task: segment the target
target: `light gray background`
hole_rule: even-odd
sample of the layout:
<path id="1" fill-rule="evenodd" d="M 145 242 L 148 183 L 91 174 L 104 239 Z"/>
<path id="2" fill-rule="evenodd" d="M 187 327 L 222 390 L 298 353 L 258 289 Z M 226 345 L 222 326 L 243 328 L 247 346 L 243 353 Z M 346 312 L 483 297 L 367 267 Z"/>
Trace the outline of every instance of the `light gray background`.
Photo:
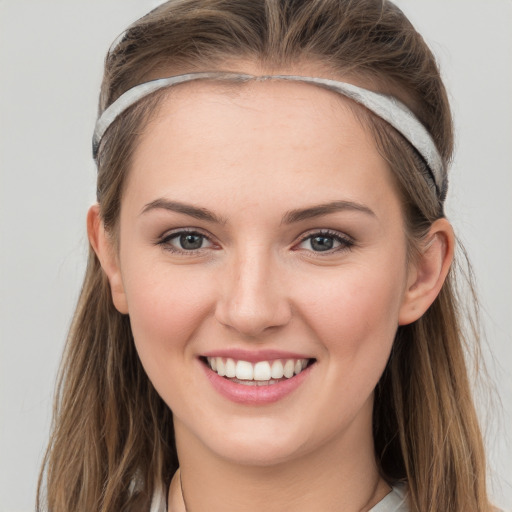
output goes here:
<path id="1" fill-rule="evenodd" d="M 83 274 L 86 251 L 85 212 L 94 199 L 95 169 L 89 153 L 104 54 L 113 39 L 124 27 L 160 2 L 153 0 L 0 0 L 0 335 L 0 512 L 27 512 L 34 509 L 34 496 L 38 471 L 48 433 L 55 373 Z M 448 214 L 471 256 L 478 279 L 489 346 L 496 358 L 489 368 L 502 400 L 502 410 L 483 408 L 482 419 L 487 431 L 493 497 L 505 509 L 512 510 L 512 258 L 512 0 L 400 0 L 400 4 L 437 54 L 450 93 L 457 127 L 457 152 L 452 172 Z"/>

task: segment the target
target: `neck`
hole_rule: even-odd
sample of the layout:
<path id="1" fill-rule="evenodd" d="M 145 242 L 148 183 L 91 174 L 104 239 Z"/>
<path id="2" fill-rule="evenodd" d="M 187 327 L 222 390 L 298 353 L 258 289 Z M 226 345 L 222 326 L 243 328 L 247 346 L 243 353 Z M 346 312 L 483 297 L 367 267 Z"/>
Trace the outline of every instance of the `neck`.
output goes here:
<path id="1" fill-rule="evenodd" d="M 366 442 L 362 442 L 360 432 L 355 436 L 345 435 L 288 462 L 269 465 L 236 464 L 211 453 L 187 430 L 177 423 L 175 427 L 181 474 L 174 477 L 169 494 L 170 512 L 228 512 L 243 510 L 247 512 L 294 510 L 294 512 L 309 512 L 316 509 L 325 512 L 357 512 L 368 511 L 390 491 L 389 487 L 379 475 L 373 451 L 373 443 L 370 432 Z"/>

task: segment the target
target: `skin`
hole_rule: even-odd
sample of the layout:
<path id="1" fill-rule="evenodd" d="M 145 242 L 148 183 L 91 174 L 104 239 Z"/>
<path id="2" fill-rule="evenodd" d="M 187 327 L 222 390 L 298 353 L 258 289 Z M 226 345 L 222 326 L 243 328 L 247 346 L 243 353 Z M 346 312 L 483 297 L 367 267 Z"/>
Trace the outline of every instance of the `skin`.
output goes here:
<path id="1" fill-rule="evenodd" d="M 387 363 L 397 326 L 418 319 L 435 299 L 447 274 L 453 251 L 453 234 L 447 220 L 435 221 L 420 259 L 409 263 L 401 205 L 391 173 L 369 134 L 352 113 L 345 100 L 334 93 L 307 84 L 262 82 L 229 88 L 218 84 L 197 82 L 175 87 L 141 136 L 123 195 L 117 247 L 104 232 L 98 206 L 91 207 L 88 220 L 89 236 L 111 284 L 113 300 L 119 312 L 129 314 L 137 350 L 149 378 L 174 414 L 177 445 L 188 511 L 273 510 L 367 511 L 390 490 L 379 476 L 373 450 L 371 424 L 374 389 Z M 255 406 L 230 402 L 210 386 L 199 357 L 209 350 L 232 349 L 276 349 L 299 353 L 316 360 L 306 379 L 295 391 L 275 403 Z M 211 212 L 219 222 L 156 206 L 154 201 L 185 203 Z M 185 228 L 205 236 L 203 246 L 197 251 L 184 251 L 176 234 Z M 290 219 L 290 212 L 341 201 L 345 207 L 300 219 Z M 315 251 L 310 240 L 320 233 L 335 245 L 331 251 Z M 169 498 L 172 511 L 183 510 L 178 484 L 174 481 Z"/>

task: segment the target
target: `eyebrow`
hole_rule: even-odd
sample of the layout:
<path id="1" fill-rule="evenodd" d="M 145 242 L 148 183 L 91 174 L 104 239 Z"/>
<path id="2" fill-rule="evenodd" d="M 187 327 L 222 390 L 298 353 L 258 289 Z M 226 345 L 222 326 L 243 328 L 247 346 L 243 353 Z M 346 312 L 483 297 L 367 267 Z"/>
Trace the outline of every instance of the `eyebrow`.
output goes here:
<path id="1" fill-rule="evenodd" d="M 282 223 L 286 224 L 290 224 L 313 218 L 322 216 L 341 211 L 357 211 L 371 216 L 376 217 L 375 213 L 368 207 L 362 204 L 349 201 L 334 201 L 331 202 L 302 209 L 291 210 L 283 216 Z"/>
<path id="2" fill-rule="evenodd" d="M 286 212 L 283 217 L 281 223 L 286 224 L 296 223 L 301 221 L 342 211 L 357 211 L 375 217 L 375 213 L 368 207 L 362 204 L 349 201 L 335 201 L 302 209 L 296 209 Z M 218 216 L 206 208 L 198 207 L 186 203 L 160 198 L 145 205 L 141 212 L 141 215 L 153 210 L 162 209 L 187 215 L 197 219 L 219 224 L 227 224 L 227 219 Z"/>
<path id="3" fill-rule="evenodd" d="M 145 205 L 140 214 L 144 214 L 150 211 L 158 209 L 162 209 L 187 215 L 197 219 L 219 224 L 226 224 L 226 219 L 219 217 L 209 210 L 205 208 L 197 207 L 189 204 L 168 200 L 163 198 L 159 198 Z"/>

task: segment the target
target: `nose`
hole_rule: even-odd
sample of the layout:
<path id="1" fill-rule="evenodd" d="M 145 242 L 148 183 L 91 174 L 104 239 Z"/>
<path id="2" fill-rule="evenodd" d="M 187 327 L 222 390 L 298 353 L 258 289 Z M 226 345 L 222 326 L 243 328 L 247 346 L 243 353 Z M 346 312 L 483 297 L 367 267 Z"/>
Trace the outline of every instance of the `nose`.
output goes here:
<path id="1" fill-rule="evenodd" d="M 251 255 L 240 256 L 234 265 L 230 265 L 226 272 L 221 278 L 220 295 L 216 308 L 216 318 L 220 323 L 245 337 L 254 338 L 284 326 L 290 321 L 292 314 L 291 306 L 287 296 L 283 275 L 278 265 L 272 261 L 272 256 L 261 251 L 253 251 Z"/>

